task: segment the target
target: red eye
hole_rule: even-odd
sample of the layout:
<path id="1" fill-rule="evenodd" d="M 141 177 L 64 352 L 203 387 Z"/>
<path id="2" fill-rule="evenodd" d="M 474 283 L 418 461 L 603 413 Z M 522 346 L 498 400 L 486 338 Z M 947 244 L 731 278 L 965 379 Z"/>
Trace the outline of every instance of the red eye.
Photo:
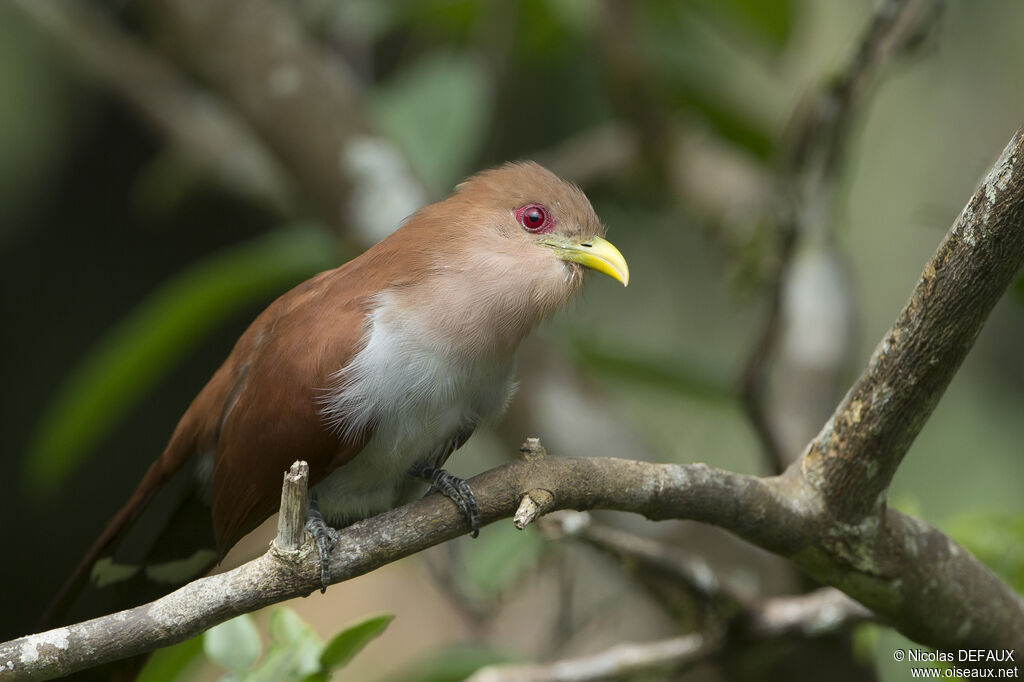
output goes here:
<path id="1" fill-rule="evenodd" d="M 538 233 L 550 231 L 553 227 L 554 222 L 547 210 L 542 206 L 538 204 L 529 204 L 516 210 L 515 214 L 518 221 L 527 231 L 534 233 Z"/>

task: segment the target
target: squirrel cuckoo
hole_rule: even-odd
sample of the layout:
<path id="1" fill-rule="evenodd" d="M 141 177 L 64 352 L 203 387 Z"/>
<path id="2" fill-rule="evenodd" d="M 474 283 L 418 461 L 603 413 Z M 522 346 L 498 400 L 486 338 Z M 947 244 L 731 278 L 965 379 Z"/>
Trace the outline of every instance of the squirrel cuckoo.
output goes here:
<path id="1" fill-rule="evenodd" d="M 427 482 L 457 502 L 475 532 L 480 524 L 469 486 L 440 469 L 447 458 L 467 440 L 477 426 L 500 415 L 514 391 L 515 352 L 522 339 L 580 289 L 584 268 L 593 269 L 628 284 L 628 266 L 619 251 L 603 238 L 603 227 L 583 192 L 531 161 L 484 171 L 459 184 L 450 197 L 416 211 L 398 230 L 349 263 L 316 276 L 281 296 L 256 318 L 180 420 L 161 456 L 148 470 L 132 496 L 100 535 L 52 606 L 47 621 L 74 620 L 126 608 L 156 598 L 209 571 L 237 541 L 276 511 L 283 473 L 296 458 L 308 461 L 312 488 L 310 524 L 324 563 L 333 541 L 329 525 L 340 527 L 411 500 Z"/>

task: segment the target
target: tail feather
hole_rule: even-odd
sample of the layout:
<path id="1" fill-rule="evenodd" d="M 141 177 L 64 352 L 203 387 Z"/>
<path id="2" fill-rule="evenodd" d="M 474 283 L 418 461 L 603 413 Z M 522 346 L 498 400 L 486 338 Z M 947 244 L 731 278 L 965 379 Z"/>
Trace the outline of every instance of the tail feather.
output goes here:
<path id="1" fill-rule="evenodd" d="M 192 455 L 173 471 L 167 471 L 165 463 L 176 458 L 162 457 L 153 464 L 129 501 L 110 522 L 43 615 L 42 624 L 49 627 L 80 621 L 133 607 L 160 597 L 209 571 L 223 557 L 214 540 L 208 491 L 200 471 L 202 456 Z"/>

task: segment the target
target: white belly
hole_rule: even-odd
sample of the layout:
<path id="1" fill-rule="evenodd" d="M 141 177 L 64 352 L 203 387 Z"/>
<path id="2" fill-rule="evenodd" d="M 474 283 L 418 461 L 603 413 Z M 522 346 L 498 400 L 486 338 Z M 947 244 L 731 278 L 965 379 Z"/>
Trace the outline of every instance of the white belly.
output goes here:
<path id="1" fill-rule="evenodd" d="M 499 416 L 514 389 L 514 356 L 503 362 L 483 362 L 448 346 L 430 344 L 416 329 L 415 321 L 389 315 L 385 304 L 371 313 L 366 344 L 351 362 L 335 374 L 336 383 L 326 391 L 322 404 L 323 417 L 345 437 L 373 424 L 373 436 L 361 452 L 352 460 L 337 469 L 313 488 L 321 511 L 328 522 L 338 527 L 386 510 L 408 500 L 425 488 L 408 475 L 414 467 L 446 454 L 452 438 Z"/>

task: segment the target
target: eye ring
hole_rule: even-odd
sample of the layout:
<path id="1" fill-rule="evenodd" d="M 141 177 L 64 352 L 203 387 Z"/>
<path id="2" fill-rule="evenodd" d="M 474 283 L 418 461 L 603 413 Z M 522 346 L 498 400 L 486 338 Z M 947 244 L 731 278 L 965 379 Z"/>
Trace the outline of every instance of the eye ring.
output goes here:
<path id="1" fill-rule="evenodd" d="M 555 222 L 550 213 L 543 205 L 535 203 L 531 203 L 521 207 L 515 211 L 515 217 L 522 227 L 527 231 L 535 234 L 548 232 L 552 230 Z"/>

